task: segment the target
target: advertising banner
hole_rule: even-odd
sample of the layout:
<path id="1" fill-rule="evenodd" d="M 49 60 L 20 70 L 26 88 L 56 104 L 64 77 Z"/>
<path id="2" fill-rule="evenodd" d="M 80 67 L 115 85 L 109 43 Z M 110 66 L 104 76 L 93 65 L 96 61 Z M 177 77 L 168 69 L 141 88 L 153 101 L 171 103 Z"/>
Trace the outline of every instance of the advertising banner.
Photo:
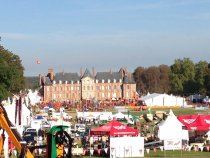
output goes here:
<path id="1" fill-rule="evenodd" d="M 144 137 L 111 137 L 110 140 L 110 158 L 123 157 L 144 157 Z"/>
<path id="2" fill-rule="evenodd" d="M 174 139 L 172 140 L 164 140 L 164 150 L 178 150 L 182 149 L 182 140 L 180 139 Z"/>

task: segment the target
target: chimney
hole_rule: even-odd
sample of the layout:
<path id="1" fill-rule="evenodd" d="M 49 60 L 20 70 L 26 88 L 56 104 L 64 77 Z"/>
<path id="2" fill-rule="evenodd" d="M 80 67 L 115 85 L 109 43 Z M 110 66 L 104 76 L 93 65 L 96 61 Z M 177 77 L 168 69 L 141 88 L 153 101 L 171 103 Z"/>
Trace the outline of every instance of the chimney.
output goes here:
<path id="1" fill-rule="evenodd" d="M 112 69 L 110 67 L 110 74 L 112 74 Z"/>
<path id="2" fill-rule="evenodd" d="M 51 81 L 55 80 L 54 79 L 54 76 L 53 69 L 51 68 L 49 69 L 48 70 L 48 76 Z"/>

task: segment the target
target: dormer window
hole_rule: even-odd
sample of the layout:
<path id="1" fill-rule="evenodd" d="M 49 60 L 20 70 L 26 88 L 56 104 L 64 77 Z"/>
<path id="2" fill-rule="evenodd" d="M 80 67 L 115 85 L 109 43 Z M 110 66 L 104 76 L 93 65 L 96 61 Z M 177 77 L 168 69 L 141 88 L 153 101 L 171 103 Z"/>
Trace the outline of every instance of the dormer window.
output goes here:
<path id="1" fill-rule="evenodd" d="M 63 81 L 59 80 L 59 84 L 62 84 L 62 82 Z"/>
<path id="2" fill-rule="evenodd" d="M 98 79 L 96 79 L 96 83 L 98 83 Z"/>
<path id="3" fill-rule="evenodd" d="M 114 79 L 113 82 L 116 83 L 116 79 Z"/>
<path id="4" fill-rule="evenodd" d="M 108 79 L 108 83 L 110 83 L 110 79 Z"/>
<path id="5" fill-rule="evenodd" d="M 56 84 L 56 82 L 57 81 L 53 80 L 53 84 Z"/>
<path id="6" fill-rule="evenodd" d="M 104 79 L 102 79 L 102 83 L 104 83 Z"/>
<path id="7" fill-rule="evenodd" d="M 67 82 L 69 81 L 65 81 L 65 84 L 69 83 Z"/>
<path id="8" fill-rule="evenodd" d="M 71 81 L 71 85 L 72 84 L 75 82 Z"/>
<path id="9" fill-rule="evenodd" d="M 119 79 L 119 82 L 122 83 L 122 79 Z"/>
<path id="10" fill-rule="evenodd" d="M 79 84 L 79 81 L 77 81 L 77 84 Z"/>

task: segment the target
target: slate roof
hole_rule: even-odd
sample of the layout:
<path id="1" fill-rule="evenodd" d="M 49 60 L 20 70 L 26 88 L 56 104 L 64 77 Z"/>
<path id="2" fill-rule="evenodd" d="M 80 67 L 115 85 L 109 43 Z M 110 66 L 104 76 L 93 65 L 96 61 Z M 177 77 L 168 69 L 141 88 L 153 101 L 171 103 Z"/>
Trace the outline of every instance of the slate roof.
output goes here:
<path id="1" fill-rule="evenodd" d="M 123 83 L 131 84 L 135 84 L 135 81 L 132 74 L 130 73 L 127 74 L 129 75 L 125 75 L 123 81 Z"/>
<path id="2" fill-rule="evenodd" d="M 81 78 L 78 74 L 79 73 L 66 73 L 62 72 L 56 73 L 53 80 L 57 81 L 55 82 L 62 81 L 66 81 L 70 82 L 72 81 L 74 82 L 79 81 L 83 78 L 88 77 L 90 77 L 96 80 L 100 83 L 101 83 L 103 79 L 105 83 L 107 83 L 109 79 L 111 83 L 113 83 L 115 79 L 117 83 L 121 79 L 123 83 L 128 84 L 135 84 L 135 82 L 133 76 L 132 77 L 131 73 L 123 74 L 121 69 L 119 72 L 110 72 L 112 71 L 106 72 L 97 72 L 95 77 L 92 75 L 88 69 L 87 68 Z M 45 83 L 48 84 L 52 83 L 48 77 L 46 77 L 46 79 Z M 124 78 L 123 76 L 124 74 Z"/>
<path id="3" fill-rule="evenodd" d="M 61 81 L 59 80 L 64 81 L 72 81 L 77 82 L 75 81 L 80 81 L 80 78 L 78 74 L 76 73 L 67 73 L 59 72 L 61 73 L 56 73 L 54 77 L 55 82 L 56 81 Z"/>
<path id="4" fill-rule="evenodd" d="M 118 81 L 119 83 L 119 79 L 122 79 L 120 73 L 118 72 L 111 72 L 113 73 L 109 72 L 97 72 L 95 79 L 99 81 L 97 82 L 102 82 L 103 79 L 105 81 L 103 82 L 108 82 L 109 79 L 111 83 L 112 82 L 113 82 L 115 78 L 117 83 Z"/>
<path id="5" fill-rule="evenodd" d="M 124 75 L 123 82 L 125 84 L 135 84 L 135 82 L 133 76 L 130 76 L 130 77 L 126 75 L 125 77 Z"/>
<path id="6" fill-rule="evenodd" d="M 89 77 L 94 78 L 88 69 L 86 69 L 82 77 L 82 78 Z"/>
<path id="7" fill-rule="evenodd" d="M 124 76 L 123 79 L 123 83 L 128 84 L 129 83 L 129 79 L 128 76 Z"/>

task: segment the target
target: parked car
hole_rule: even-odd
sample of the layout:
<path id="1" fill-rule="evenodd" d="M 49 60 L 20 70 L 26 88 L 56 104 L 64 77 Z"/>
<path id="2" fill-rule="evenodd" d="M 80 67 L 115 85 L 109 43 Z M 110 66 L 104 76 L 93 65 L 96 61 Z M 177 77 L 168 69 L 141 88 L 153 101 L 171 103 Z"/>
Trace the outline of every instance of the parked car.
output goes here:
<path id="1" fill-rule="evenodd" d="M 26 141 L 27 144 L 34 145 L 36 144 L 37 132 L 36 130 L 28 129 L 28 131 L 26 130 L 23 134 L 23 141 Z"/>
<path id="2" fill-rule="evenodd" d="M 28 128 L 24 131 L 27 132 L 36 132 L 38 131 L 34 128 Z"/>

